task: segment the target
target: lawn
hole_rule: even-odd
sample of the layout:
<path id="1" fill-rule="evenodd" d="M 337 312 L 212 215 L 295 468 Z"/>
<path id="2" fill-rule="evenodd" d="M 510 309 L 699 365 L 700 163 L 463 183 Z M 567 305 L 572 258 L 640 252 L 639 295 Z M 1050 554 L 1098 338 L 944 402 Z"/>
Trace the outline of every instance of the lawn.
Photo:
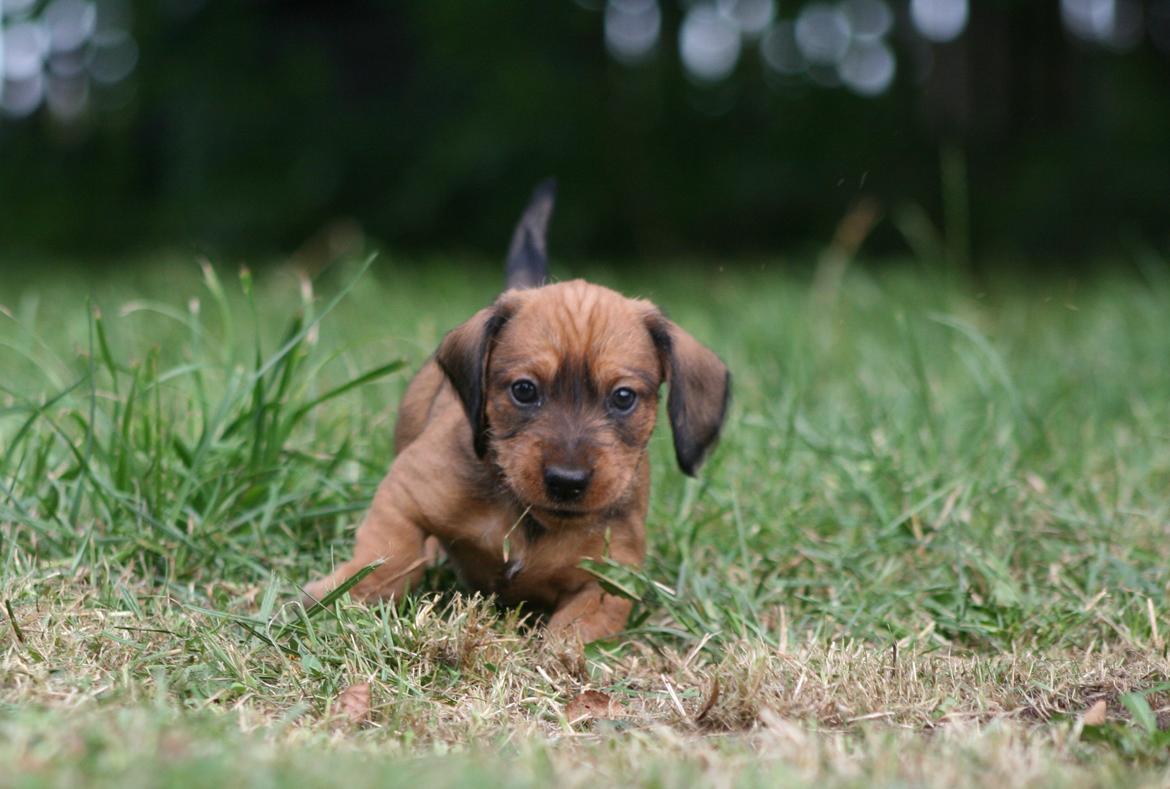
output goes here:
<path id="1" fill-rule="evenodd" d="M 730 364 L 735 396 L 721 445 L 696 481 L 673 468 L 669 431 L 656 432 L 648 562 L 641 572 L 598 566 L 610 587 L 637 599 L 629 631 L 583 652 L 545 638 L 522 614 L 458 592 L 450 569 L 434 568 L 420 593 L 394 606 L 331 605 L 307 613 L 294 601 L 301 584 L 349 551 L 355 523 L 388 464 L 397 398 L 444 332 L 491 299 L 499 281 L 491 266 L 384 258 L 334 267 L 308 280 L 286 265 L 251 274 L 176 258 L 133 264 L 102 276 L 55 268 L 9 275 L 0 291 L 0 785 L 46 785 L 653 785 L 1166 785 L 1170 778 L 1170 268 L 1154 260 L 1135 273 L 1039 278 L 938 276 L 912 263 L 855 266 L 838 282 L 781 259 L 726 268 L 714 263 L 556 267 L 654 300 Z"/>

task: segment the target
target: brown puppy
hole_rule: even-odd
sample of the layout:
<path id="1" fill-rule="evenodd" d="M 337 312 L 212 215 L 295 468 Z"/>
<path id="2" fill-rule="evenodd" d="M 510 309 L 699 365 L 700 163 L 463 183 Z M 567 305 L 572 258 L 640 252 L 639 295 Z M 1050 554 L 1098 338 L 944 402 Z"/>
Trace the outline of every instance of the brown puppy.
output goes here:
<path id="1" fill-rule="evenodd" d="M 693 474 L 719 435 L 728 398 L 730 374 L 717 356 L 663 316 L 656 306 L 580 280 L 546 285 L 545 233 L 553 202 L 552 182 L 538 188 L 514 235 L 507 264 L 507 289 L 494 303 L 451 332 L 409 385 L 402 402 L 395 435 L 397 455 L 358 531 L 354 558 L 306 588 L 309 599 L 318 599 L 373 561 L 383 562 L 350 591 L 359 600 L 397 597 L 417 581 L 442 545 L 467 585 L 513 605 L 522 602 L 550 611 L 549 629 L 572 629 L 584 642 L 621 632 L 631 609 L 627 600 L 604 593 L 596 578 L 579 566 L 583 559 L 604 557 L 639 566 L 645 553 L 644 527 L 649 491 L 648 441 L 656 421 L 659 386 L 669 382 L 668 410 L 678 462 L 684 473 Z"/>

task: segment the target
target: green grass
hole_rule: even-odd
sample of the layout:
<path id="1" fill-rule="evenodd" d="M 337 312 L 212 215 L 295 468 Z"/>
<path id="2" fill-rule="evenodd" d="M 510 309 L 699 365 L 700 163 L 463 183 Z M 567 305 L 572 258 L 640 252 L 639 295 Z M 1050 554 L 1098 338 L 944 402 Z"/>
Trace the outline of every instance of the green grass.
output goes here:
<path id="1" fill-rule="evenodd" d="M 0 785 L 320 784 L 636 784 L 981 785 L 1170 782 L 1170 660 L 1170 274 L 1155 261 L 1140 278 L 937 280 L 912 265 L 852 270 L 831 294 L 780 261 L 742 268 L 701 265 L 569 271 L 653 300 L 722 355 L 735 374 L 734 403 L 720 448 L 695 482 L 675 470 L 666 425 L 655 434 L 649 558 L 642 572 L 599 566 L 611 586 L 638 599 L 628 633 L 581 653 L 532 629 L 521 614 L 457 592 L 450 569 L 435 568 L 421 593 L 395 606 L 336 605 L 306 613 L 294 602 L 297 587 L 349 550 L 355 523 L 389 462 L 396 402 L 410 374 L 450 328 L 493 297 L 498 278 L 491 267 L 384 260 L 329 269 L 311 283 L 280 267 L 255 277 L 187 262 L 141 265 L 89 282 L 82 273 L 36 273 L 0 289 Z M 617 705 L 611 719 L 576 722 L 568 703 L 584 690 L 600 690 Z M 369 714 L 344 715 L 343 690 L 361 682 L 370 687 Z M 1105 723 L 1088 726 L 1081 716 L 1103 699 Z"/>

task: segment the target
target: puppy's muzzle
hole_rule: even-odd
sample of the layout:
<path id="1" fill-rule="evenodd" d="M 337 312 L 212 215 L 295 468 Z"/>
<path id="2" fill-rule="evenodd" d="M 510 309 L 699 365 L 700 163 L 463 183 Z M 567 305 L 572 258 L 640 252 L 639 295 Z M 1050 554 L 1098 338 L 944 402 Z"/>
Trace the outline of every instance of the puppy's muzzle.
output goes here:
<path id="1" fill-rule="evenodd" d="M 582 498 L 588 488 L 593 472 L 587 468 L 549 465 L 544 470 L 544 482 L 546 491 L 550 499 L 560 503 L 568 503 L 576 501 Z"/>

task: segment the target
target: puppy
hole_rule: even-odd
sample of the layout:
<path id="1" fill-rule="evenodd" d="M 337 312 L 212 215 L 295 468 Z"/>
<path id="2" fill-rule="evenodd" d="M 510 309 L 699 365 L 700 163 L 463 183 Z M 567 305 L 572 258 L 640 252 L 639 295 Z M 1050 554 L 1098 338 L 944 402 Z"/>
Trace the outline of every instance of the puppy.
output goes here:
<path id="1" fill-rule="evenodd" d="M 692 476 L 719 436 L 729 396 L 730 373 L 717 356 L 668 319 L 654 305 L 580 280 L 547 285 L 546 231 L 554 200 L 554 184 L 538 186 L 514 233 L 507 260 L 505 293 L 451 332 L 410 383 L 402 401 L 395 433 L 396 456 L 357 532 L 354 558 L 305 588 L 309 601 L 319 599 L 370 563 L 382 563 L 352 588 L 351 595 L 362 600 L 391 599 L 412 587 L 442 547 L 467 585 L 511 605 L 524 603 L 550 613 L 548 629 L 574 632 L 584 643 L 623 631 L 632 603 L 604 592 L 595 577 L 579 566 L 583 559 L 606 557 L 636 567 L 643 561 L 650 475 L 647 445 L 656 421 L 660 386 L 669 384 L 667 407 L 678 465 Z"/>

